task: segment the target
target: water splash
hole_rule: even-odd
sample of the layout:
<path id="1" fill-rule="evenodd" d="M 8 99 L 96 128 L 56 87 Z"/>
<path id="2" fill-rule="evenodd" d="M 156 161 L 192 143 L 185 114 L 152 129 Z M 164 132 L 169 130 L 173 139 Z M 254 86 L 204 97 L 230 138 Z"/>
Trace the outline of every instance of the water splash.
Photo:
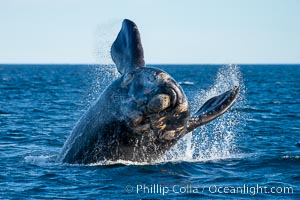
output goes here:
<path id="1" fill-rule="evenodd" d="M 231 109 L 222 116 L 210 123 L 197 129 L 192 133 L 188 134 L 177 143 L 162 159 L 163 162 L 170 161 L 187 161 L 191 162 L 221 159 L 232 158 L 236 156 L 238 151 L 236 147 L 235 140 L 236 137 L 242 127 L 240 126 L 245 119 L 244 115 L 236 109 Z M 234 107 L 241 107 L 245 102 L 245 88 L 243 84 L 242 76 L 239 67 L 235 65 L 230 65 L 221 67 L 218 72 L 216 78 L 212 87 L 206 90 L 200 90 L 195 93 L 194 99 L 191 103 L 194 112 L 206 101 L 214 96 L 218 95 L 227 91 L 235 86 L 240 86 L 240 93 L 236 103 L 235 103 Z"/>
<path id="2" fill-rule="evenodd" d="M 56 156 L 57 155 L 40 155 L 36 156 L 32 155 L 28 155 L 27 157 L 26 155 L 24 159 L 25 163 L 32 165 L 39 166 L 50 166 L 55 164 Z"/>
<path id="3" fill-rule="evenodd" d="M 121 20 L 108 20 L 106 23 L 99 24 L 95 32 L 94 43 L 95 44 L 94 49 L 94 57 L 97 64 L 90 67 L 89 75 L 93 81 L 91 85 L 91 93 L 89 93 L 87 99 L 88 105 L 95 101 L 108 85 L 116 79 L 119 75 L 115 65 L 113 63 L 110 53 L 110 49 L 112 44 L 115 39 L 120 27 Z"/>
<path id="4" fill-rule="evenodd" d="M 119 20 L 109 20 L 106 22 L 98 25 L 98 26 L 95 32 L 95 40 L 94 45 L 95 43 L 94 50 L 94 55 L 96 62 L 96 63 L 100 63 L 103 65 L 109 65 L 113 64 L 112 57 L 111 59 L 110 53 L 110 49 L 113 42 L 116 38 L 117 35 L 120 28 L 120 23 L 123 21 Z"/>
<path id="5" fill-rule="evenodd" d="M 119 76 L 119 73 L 114 65 L 97 65 L 93 67 L 92 68 L 90 73 L 93 78 L 94 76 L 92 86 L 91 84 L 92 90 L 90 94 L 89 93 L 89 98 L 91 102 L 94 102 L 100 95 L 105 89 L 111 83 Z"/>

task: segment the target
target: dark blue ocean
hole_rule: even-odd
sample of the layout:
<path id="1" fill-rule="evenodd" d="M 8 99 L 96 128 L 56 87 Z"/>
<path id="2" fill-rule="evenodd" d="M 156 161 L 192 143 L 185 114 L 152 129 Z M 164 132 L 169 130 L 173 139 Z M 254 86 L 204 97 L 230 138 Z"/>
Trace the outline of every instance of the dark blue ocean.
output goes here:
<path id="1" fill-rule="evenodd" d="M 73 165 L 65 164 L 55 161 L 66 139 L 81 116 L 97 98 L 101 91 L 119 76 L 114 66 L 84 65 L 0 65 L 0 199 L 172 199 L 248 199 L 254 197 L 258 199 L 300 199 L 300 65 L 243 65 L 239 66 L 207 65 L 154 65 L 172 75 L 182 86 L 190 101 L 192 111 L 196 111 L 206 99 L 229 89 L 238 84 L 242 89 L 236 104 L 223 116 L 187 135 L 159 161 L 153 164 L 135 163 L 125 161 L 113 162 L 102 162 L 89 165 Z"/>

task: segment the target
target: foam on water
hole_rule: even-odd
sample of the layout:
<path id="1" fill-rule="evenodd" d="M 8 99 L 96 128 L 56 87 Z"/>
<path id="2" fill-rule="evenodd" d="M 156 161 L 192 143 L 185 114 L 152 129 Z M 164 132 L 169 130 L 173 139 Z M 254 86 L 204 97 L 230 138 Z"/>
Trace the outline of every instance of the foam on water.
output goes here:
<path id="1" fill-rule="evenodd" d="M 55 164 L 56 156 L 58 155 L 40 155 L 36 156 L 32 155 L 27 155 L 29 156 L 25 156 L 24 160 L 26 164 L 27 163 L 32 165 L 41 166 L 48 166 L 53 165 Z"/>

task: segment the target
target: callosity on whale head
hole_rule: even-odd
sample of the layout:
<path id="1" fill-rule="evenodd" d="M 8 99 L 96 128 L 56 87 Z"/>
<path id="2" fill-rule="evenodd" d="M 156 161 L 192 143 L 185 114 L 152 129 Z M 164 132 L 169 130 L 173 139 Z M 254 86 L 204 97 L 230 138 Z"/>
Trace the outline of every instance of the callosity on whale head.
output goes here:
<path id="1" fill-rule="evenodd" d="M 182 137 L 196 128 L 211 121 L 222 114 L 231 107 L 236 100 L 239 88 L 235 87 L 231 90 L 210 99 L 198 110 L 195 115 L 191 116 L 188 100 L 181 87 L 170 75 L 163 71 L 155 68 L 145 67 L 144 55 L 139 32 L 137 27 L 134 22 L 127 19 L 123 21 L 122 27 L 111 49 L 111 55 L 121 75 L 117 80 L 110 84 L 95 103 L 85 114 L 79 121 L 66 142 L 60 156 L 61 161 L 69 163 L 94 163 L 103 160 L 126 160 L 142 162 L 151 162 L 156 160 L 168 150 Z"/>

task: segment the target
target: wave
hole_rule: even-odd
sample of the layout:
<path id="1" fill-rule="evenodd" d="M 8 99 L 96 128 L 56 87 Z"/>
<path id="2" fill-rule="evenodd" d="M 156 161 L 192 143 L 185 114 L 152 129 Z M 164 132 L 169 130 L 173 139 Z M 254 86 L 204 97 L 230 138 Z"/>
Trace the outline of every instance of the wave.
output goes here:
<path id="1" fill-rule="evenodd" d="M 1 110 L 0 111 L 0 115 L 5 115 L 12 114 L 12 113 Z"/>
<path id="2" fill-rule="evenodd" d="M 96 163 L 86 164 L 74 164 L 62 163 L 57 161 L 57 155 L 42 155 L 32 156 L 34 155 L 25 156 L 24 161 L 28 164 L 41 167 L 47 167 L 57 165 L 76 166 L 80 167 L 81 166 L 115 166 L 115 167 L 122 166 L 155 166 L 160 165 L 171 164 L 196 163 L 221 162 L 229 160 L 239 160 L 239 165 L 247 165 L 250 169 L 252 165 L 255 167 L 258 165 L 262 165 L 266 166 L 270 165 L 279 165 L 291 163 L 296 164 L 300 164 L 300 155 L 292 155 L 272 156 L 251 154 L 236 153 L 232 153 L 232 154 L 225 156 L 224 155 L 219 157 L 217 155 L 203 159 L 184 159 L 180 157 L 176 159 L 175 158 L 168 160 L 159 160 L 155 162 L 147 163 L 149 162 L 137 162 L 124 160 L 120 160 L 112 161 L 108 160 L 100 161 Z"/>
<path id="3" fill-rule="evenodd" d="M 294 161 L 300 161 L 300 156 L 298 155 L 284 155 L 286 156 L 281 156 L 280 160 L 281 159 L 283 160 Z"/>

